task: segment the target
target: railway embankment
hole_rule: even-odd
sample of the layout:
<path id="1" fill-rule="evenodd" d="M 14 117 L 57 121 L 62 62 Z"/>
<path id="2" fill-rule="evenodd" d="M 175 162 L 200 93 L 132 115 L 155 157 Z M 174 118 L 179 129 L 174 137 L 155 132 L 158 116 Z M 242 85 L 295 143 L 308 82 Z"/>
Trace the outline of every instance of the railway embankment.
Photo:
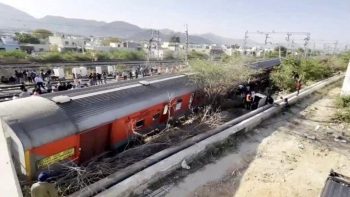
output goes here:
<path id="1" fill-rule="evenodd" d="M 319 196 L 331 170 L 344 174 L 349 176 L 349 143 L 350 137 L 349 124 L 345 122 L 333 121 L 337 111 L 337 98 L 340 92 L 339 83 L 321 90 L 279 114 L 261 123 L 258 127 L 247 133 L 237 135 L 222 149 L 217 148 L 209 154 L 196 160 L 190 164 L 191 170 L 179 169 L 170 176 L 168 176 L 152 186 L 148 188 L 147 196 L 190 196 L 222 196 L 226 197 L 239 196 Z"/>
<path id="2" fill-rule="evenodd" d="M 151 185 L 168 176 L 177 169 L 184 165 L 184 161 L 189 164 L 193 161 L 207 152 L 212 148 L 223 143 L 233 135 L 250 131 L 258 125 L 285 109 L 287 103 L 282 100 L 278 100 L 273 106 L 268 107 L 254 115 L 228 128 L 217 134 L 195 143 L 195 144 L 180 151 L 148 167 L 146 167 L 141 171 L 129 177 L 109 188 L 101 193 L 98 196 L 124 196 L 138 194 L 142 194 Z M 295 92 L 287 96 L 288 100 L 288 105 L 292 105 L 308 97 L 323 88 L 340 80 L 343 76 L 336 76 L 311 85 L 303 89 L 301 93 L 297 96 Z M 98 182 L 85 190 L 86 195 L 94 189 L 101 189 L 102 185 Z M 79 194 L 85 196 L 84 191 L 80 191 Z M 109 177 L 110 180 L 113 177 Z"/>

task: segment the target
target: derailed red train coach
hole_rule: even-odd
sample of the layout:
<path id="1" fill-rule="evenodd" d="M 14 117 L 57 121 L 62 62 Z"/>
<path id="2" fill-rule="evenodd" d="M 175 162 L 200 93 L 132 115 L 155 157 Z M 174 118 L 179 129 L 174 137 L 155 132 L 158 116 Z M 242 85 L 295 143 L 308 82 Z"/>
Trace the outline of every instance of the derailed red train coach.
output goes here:
<path id="1" fill-rule="evenodd" d="M 200 99 L 196 92 L 196 86 L 190 81 L 186 75 L 169 75 L 152 77 L 142 80 L 135 80 L 63 92 L 48 94 L 42 97 L 36 96 L 0 103 L 0 110 L 1 126 L 8 138 L 11 151 L 17 170 L 28 177 L 33 177 L 41 170 L 60 162 L 70 160 L 80 163 L 84 162 L 108 150 L 117 148 L 122 146 L 137 133 L 146 133 L 160 127 L 164 127 L 169 118 L 176 118 L 185 114 L 193 107 L 197 105 Z"/>

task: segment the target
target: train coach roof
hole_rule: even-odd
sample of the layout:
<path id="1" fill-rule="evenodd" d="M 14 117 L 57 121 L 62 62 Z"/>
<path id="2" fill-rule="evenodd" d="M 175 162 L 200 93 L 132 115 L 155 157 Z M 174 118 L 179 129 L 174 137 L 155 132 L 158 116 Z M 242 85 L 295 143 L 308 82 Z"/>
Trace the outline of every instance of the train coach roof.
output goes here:
<path id="1" fill-rule="evenodd" d="M 266 70 L 267 69 L 271 69 L 276 66 L 280 65 L 281 62 L 280 59 L 273 59 L 269 60 L 266 60 L 258 62 L 252 63 L 250 66 L 255 69 L 262 69 Z"/>
<path id="2" fill-rule="evenodd" d="M 72 101 L 64 103 L 58 104 L 51 100 L 53 94 L 42 97 L 36 96 L 0 103 L 0 116 L 11 128 L 21 141 L 25 149 L 39 146 L 86 130 L 104 124 L 109 123 L 119 118 L 148 108 L 157 104 L 167 102 L 172 98 L 189 93 L 196 89 L 195 85 L 191 83 L 186 75 L 176 75 L 164 77 L 150 78 L 146 84 L 131 82 L 107 87 L 101 86 L 94 89 L 92 88 L 84 90 L 67 92 Z"/>
<path id="3" fill-rule="evenodd" d="M 71 97 L 90 93 L 104 90 L 113 89 L 119 87 L 123 87 L 128 86 L 133 84 L 137 84 L 141 81 L 145 80 L 149 81 L 150 80 L 157 80 L 164 79 L 175 76 L 179 76 L 178 75 L 172 74 L 165 74 L 163 75 L 158 75 L 141 78 L 130 80 L 121 81 L 109 83 L 104 85 L 96 86 L 92 86 L 79 89 L 75 89 L 71 90 L 56 92 L 42 95 L 42 97 L 48 98 L 50 99 L 56 96 L 62 95 L 66 95 Z"/>
<path id="4" fill-rule="evenodd" d="M 189 93 L 195 90 L 195 86 L 189 81 L 187 76 L 181 75 L 149 81 L 151 83 L 147 85 L 139 84 L 132 84 L 128 86 L 117 87 L 113 89 L 104 90 L 81 95 L 73 96 L 71 102 L 60 104 L 60 108 L 75 122 L 79 130 L 82 131 L 100 125 L 104 123 L 108 123 L 114 120 L 156 105 L 160 103 L 168 102 L 172 98 Z"/>
<path id="5" fill-rule="evenodd" d="M 0 118 L 5 121 L 10 128 L 7 132 L 11 133 L 14 132 L 17 137 L 21 140 L 24 149 L 28 149 L 34 147 L 39 146 L 48 142 L 65 137 L 76 131 L 76 127 L 63 110 L 53 102 L 47 99 L 37 96 L 31 96 L 31 97 L 0 103 Z"/>

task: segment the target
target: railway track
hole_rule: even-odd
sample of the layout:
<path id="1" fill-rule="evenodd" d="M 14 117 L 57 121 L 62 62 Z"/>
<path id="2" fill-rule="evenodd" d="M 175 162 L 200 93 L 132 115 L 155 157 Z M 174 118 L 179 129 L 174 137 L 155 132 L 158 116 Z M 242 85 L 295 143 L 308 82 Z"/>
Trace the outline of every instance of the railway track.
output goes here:
<path id="1" fill-rule="evenodd" d="M 140 81 L 150 79 L 154 79 L 161 78 L 173 75 L 174 74 L 161 74 L 163 75 L 148 76 L 144 76 L 146 77 L 131 80 L 121 81 L 113 81 L 109 83 L 102 86 L 101 85 L 88 87 L 79 89 L 80 90 L 74 90 L 75 93 L 88 92 L 92 92 L 103 89 L 107 89 L 112 86 L 113 86 L 117 83 L 121 85 L 134 82 L 136 81 Z M 19 95 L 21 91 L 20 90 L 20 85 L 11 85 L 7 86 L 0 86 L 0 102 L 2 102 L 7 101 L 7 100 Z M 66 90 L 68 91 L 52 92 L 54 93 L 44 94 L 41 96 L 49 98 L 56 96 L 63 95 L 70 95 L 72 91 L 70 90 Z M 89 80 L 89 79 L 85 78 L 87 79 L 82 79 L 82 84 L 87 84 Z M 25 86 L 28 88 L 34 88 L 35 84 L 29 84 Z M 73 82 L 72 78 L 67 80 L 61 81 L 60 82 L 69 82 Z M 106 78 L 109 82 L 115 78 Z M 58 82 L 56 81 L 51 83 L 55 86 Z"/>
<path id="2" fill-rule="evenodd" d="M 0 71 L 7 68 L 16 69 L 16 68 L 21 69 L 35 68 L 46 67 L 50 65 L 52 67 L 66 66 L 70 67 L 79 66 L 86 66 L 91 67 L 99 65 L 106 66 L 116 64 L 125 64 L 130 66 L 137 65 L 153 64 L 157 64 L 162 63 L 160 64 L 170 65 L 178 63 L 181 63 L 181 61 L 152 61 L 148 62 L 144 61 L 113 61 L 109 62 L 80 62 L 62 63 L 42 64 L 38 63 L 6 64 L 0 64 Z M 20 94 L 20 89 L 19 91 L 20 86 L 18 83 L 13 85 L 0 85 L 0 102 L 6 101 Z M 271 69 L 275 66 L 280 64 L 280 59 L 268 59 L 270 60 L 265 60 L 253 62 L 246 64 L 250 66 L 254 69 Z M 29 87 L 34 87 L 34 84 L 25 85 Z M 73 82 L 73 80 L 66 80 L 62 82 Z M 85 83 L 89 79 L 84 79 Z M 57 82 L 53 82 L 53 85 L 57 84 Z"/>
<path id="3" fill-rule="evenodd" d="M 46 67 L 59 67 L 66 66 L 64 67 L 84 66 L 88 67 L 101 66 L 116 65 L 121 64 L 129 66 L 132 65 L 146 65 L 167 64 L 172 64 L 183 63 L 183 61 L 181 60 L 171 60 L 149 61 L 130 61 L 118 60 L 116 61 L 106 61 L 88 62 L 84 61 L 78 62 L 60 62 L 42 63 L 38 62 L 30 63 L 32 62 L 24 63 L 0 63 L 0 68 L 7 69 L 32 69 Z"/>

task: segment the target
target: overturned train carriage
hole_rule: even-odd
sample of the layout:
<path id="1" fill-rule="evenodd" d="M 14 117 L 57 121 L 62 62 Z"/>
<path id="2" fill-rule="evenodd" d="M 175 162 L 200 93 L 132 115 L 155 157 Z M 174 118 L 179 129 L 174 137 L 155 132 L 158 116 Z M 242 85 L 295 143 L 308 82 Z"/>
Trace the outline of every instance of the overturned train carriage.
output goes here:
<path id="1" fill-rule="evenodd" d="M 1 126 L 8 138 L 13 158 L 19 171 L 31 178 L 37 174 L 41 169 L 45 169 L 65 160 L 72 160 L 78 163 L 84 162 L 108 150 L 123 146 L 128 140 L 136 134 L 144 134 L 160 127 L 164 127 L 169 118 L 174 118 L 185 115 L 191 107 L 197 105 L 200 99 L 196 92 L 196 87 L 190 81 L 186 75 L 173 75 L 171 76 L 163 76 L 151 77 L 144 81 L 138 80 L 68 91 L 61 93 L 53 93 L 40 97 L 36 96 L 0 103 Z M 56 97 L 63 93 L 67 99 L 63 102 Z"/>

